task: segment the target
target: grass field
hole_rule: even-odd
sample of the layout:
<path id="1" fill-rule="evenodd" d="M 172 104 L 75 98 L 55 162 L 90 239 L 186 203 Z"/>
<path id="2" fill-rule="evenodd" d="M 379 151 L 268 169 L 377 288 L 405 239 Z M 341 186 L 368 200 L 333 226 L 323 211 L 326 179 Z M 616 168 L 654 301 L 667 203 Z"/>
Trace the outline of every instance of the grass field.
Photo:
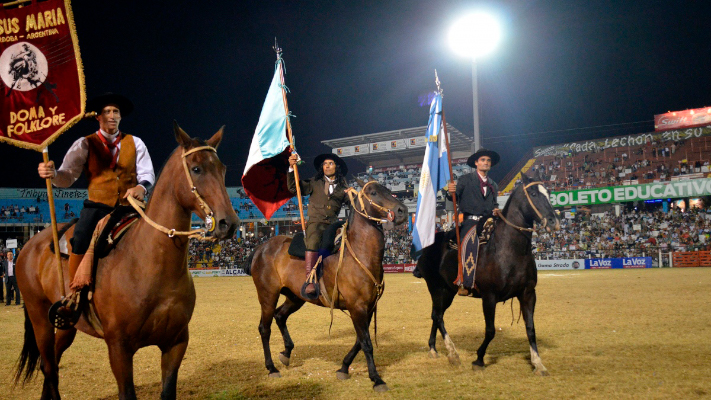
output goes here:
<path id="1" fill-rule="evenodd" d="M 191 339 L 178 380 L 178 399 L 230 399 L 277 398 L 281 399 L 436 398 L 694 398 L 711 397 L 711 268 L 540 272 L 535 319 L 540 355 L 551 376 L 541 377 L 533 375 L 523 321 L 518 322 L 518 303 L 498 304 L 496 321 L 497 333 L 488 350 L 484 372 L 474 372 L 470 365 L 483 338 L 484 324 L 480 299 L 457 298 L 445 316 L 446 326 L 459 351 L 462 365 L 450 366 L 443 343 L 438 336 L 439 359 L 429 358 L 427 344 L 430 328 L 430 299 L 424 281 L 407 274 L 388 274 L 378 314 L 378 344 L 373 354 L 380 374 L 392 390 L 374 394 L 362 353 L 353 361 L 350 381 L 338 381 L 335 372 L 356 338 L 349 318 L 338 312 L 329 337 L 329 310 L 306 305 L 288 321 L 295 347 L 290 368 L 280 365 L 275 356 L 284 348 L 278 329 L 273 325 L 272 353 L 283 378 L 267 378 L 258 331 L 259 307 L 251 278 L 196 278 L 197 306 L 190 327 Z M 117 388 L 109 366 L 105 342 L 80 333 L 63 358 L 60 370 L 60 391 L 65 399 L 101 399 L 117 397 Z M 36 399 L 41 393 L 41 377 L 22 387 L 12 385 L 12 370 L 23 341 L 23 314 L 20 306 L 0 307 L 0 399 Z M 157 348 L 145 348 L 136 354 L 134 367 L 138 398 L 160 398 L 160 354 Z"/>

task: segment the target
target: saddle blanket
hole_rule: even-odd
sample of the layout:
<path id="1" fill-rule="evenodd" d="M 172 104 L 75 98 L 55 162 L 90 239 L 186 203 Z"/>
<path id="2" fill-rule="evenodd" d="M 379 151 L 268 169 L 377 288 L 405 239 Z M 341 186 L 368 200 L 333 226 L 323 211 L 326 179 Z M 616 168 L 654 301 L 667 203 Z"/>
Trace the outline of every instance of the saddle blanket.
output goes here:
<path id="1" fill-rule="evenodd" d="M 463 286 L 468 289 L 473 289 L 475 281 L 476 267 L 478 259 L 478 255 L 479 239 L 476 233 L 476 226 L 473 226 L 465 235 L 461 243 L 461 259 L 463 282 Z"/>

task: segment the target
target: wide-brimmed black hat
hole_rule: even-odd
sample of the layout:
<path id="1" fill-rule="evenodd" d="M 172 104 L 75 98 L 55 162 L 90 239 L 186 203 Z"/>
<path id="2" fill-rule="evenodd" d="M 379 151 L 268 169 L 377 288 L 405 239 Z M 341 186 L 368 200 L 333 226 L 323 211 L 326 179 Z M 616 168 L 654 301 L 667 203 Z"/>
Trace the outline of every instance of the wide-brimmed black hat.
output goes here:
<path id="1" fill-rule="evenodd" d="M 482 156 L 489 156 L 491 159 L 491 165 L 492 167 L 498 163 L 500 159 L 499 154 L 494 151 L 483 148 L 481 148 L 473 154 L 468 158 L 467 163 L 471 168 L 476 168 L 475 162 Z"/>
<path id="2" fill-rule="evenodd" d="M 133 111 L 134 107 L 133 103 L 129 99 L 122 95 L 109 92 L 95 97 L 89 100 L 87 103 L 86 111 L 89 112 L 93 111 L 99 114 L 102 112 L 103 108 L 110 104 L 115 104 L 119 109 L 122 117 L 125 117 Z"/>
<path id="3" fill-rule="evenodd" d="M 343 177 L 347 176 L 348 170 L 347 164 L 341 158 L 334 154 L 330 153 L 324 153 L 326 154 L 321 154 L 316 157 L 314 161 L 314 165 L 317 171 L 319 171 L 323 162 L 328 159 L 332 160 L 337 163 L 340 167 L 341 173 Z"/>

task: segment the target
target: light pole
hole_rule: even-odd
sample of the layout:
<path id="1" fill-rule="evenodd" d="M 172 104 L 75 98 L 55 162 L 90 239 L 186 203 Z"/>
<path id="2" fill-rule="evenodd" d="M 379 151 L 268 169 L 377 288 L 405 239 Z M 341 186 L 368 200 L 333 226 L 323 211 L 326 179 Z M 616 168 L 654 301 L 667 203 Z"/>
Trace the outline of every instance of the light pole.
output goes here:
<path id="1" fill-rule="evenodd" d="M 472 80 L 473 102 L 474 140 L 475 152 L 481 147 L 481 140 L 479 126 L 478 90 L 477 67 L 477 59 L 489 53 L 495 49 L 501 38 L 501 29 L 497 20 L 491 15 L 481 12 L 466 15 L 455 22 L 450 29 L 448 38 L 451 47 L 456 54 L 468 58 L 472 59 Z"/>

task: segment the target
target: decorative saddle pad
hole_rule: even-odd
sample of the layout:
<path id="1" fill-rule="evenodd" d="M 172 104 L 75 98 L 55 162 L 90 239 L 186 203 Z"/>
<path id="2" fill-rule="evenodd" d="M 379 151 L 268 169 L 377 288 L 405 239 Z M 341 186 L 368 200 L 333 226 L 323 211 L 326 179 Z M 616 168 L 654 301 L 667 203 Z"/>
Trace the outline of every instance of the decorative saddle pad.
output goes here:
<path id="1" fill-rule="evenodd" d="M 462 240 L 461 262 L 462 266 L 463 283 L 464 287 L 471 289 L 475 289 L 475 277 L 478 260 L 479 251 L 483 245 L 488 242 L 493 232 L 494 224 L 494 219 L 490 218 L 482 225 L 481 234 L 477 236 L 477 226 L 474 226 L 467 232 Z"/>
<path id="2" fill-rule="evenodd" d="M 110 213 L 109 220 L 101 233 L 97 242 L 94 251 L 97 258 L 104 258 L 114 248 L 119 240 L 123 235 L 140 217 L 138 213 L 130 206 L 118 206 Z"/>

